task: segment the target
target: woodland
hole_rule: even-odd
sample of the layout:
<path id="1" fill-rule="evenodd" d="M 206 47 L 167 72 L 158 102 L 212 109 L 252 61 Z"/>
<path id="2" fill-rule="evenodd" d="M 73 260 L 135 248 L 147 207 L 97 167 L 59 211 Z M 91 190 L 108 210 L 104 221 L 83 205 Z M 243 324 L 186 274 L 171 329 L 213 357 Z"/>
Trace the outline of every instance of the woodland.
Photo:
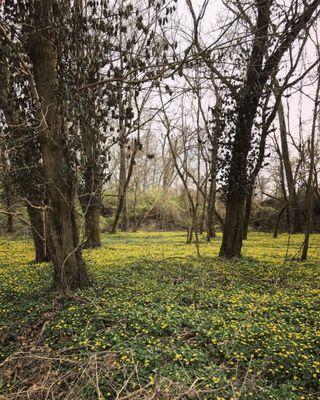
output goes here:
<path id="1" fill-rule="evenodd" d="M 223 400 L 317 400 L 320 394 L 320 0 L 1 0 L 0 5 L 0 400 L 204 399 Z"/>

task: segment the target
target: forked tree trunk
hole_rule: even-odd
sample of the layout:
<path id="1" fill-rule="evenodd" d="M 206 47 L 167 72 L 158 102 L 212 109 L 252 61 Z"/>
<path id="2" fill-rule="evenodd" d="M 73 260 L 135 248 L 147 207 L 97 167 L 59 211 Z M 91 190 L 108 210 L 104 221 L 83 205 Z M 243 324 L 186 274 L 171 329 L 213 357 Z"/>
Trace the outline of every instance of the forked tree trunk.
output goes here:
<path id="1" fill-rule="evenodd" d="M 57 63 L 58 59 L 56 39 L 56 31 L 54 13 L 59 11 L 59 5 L 53 0 L 35 0 L 33 4 L 33 24 L 35 31 L 31 34 L 28 49 L 29 55 L 33 65 L 33 76 L 30 76 L 30 83 L 37 109 L 39 122 L 39 135 L 44 174 L 47 181 L 48 217 L 50 241 L 50 251 L 54 269 L 54 284 L 56 288 L 65 290 L 82 288 L 88 285 L 88 276 L 86 266 L 82 257 L 76 221 L 74 201 L 75 197 L 74 178 L 71 171 L 70 162 L 68 158 L 65 140 L 66 130 L 66 122 L 63 116 L 64 111 L 61 101 L 57 98 L 58 86 L 58 68 Z"/>

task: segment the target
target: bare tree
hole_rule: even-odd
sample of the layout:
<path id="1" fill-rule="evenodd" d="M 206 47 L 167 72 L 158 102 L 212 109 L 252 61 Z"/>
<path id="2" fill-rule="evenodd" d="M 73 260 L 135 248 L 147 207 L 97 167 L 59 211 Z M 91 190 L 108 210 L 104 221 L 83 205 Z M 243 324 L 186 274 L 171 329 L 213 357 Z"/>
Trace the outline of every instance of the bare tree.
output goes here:
<path id="1" fill-rule="evenodd" d="M 312 213 L 313 201 L 312 203 L 313 193 L 312 193 L 314 178 L 315 156 L 315 150 L 316 128 L 317 121 L 319 109 L 320 93 L 320 66 L 317 72 L 317 86 L 315 95 L 314 100 L 314 107 L 312 124 L 310 138 L 310 163 L 307 183 L 306 190 L 306 197 L 305 201 L 306 207 L 306 230 L 304 242 L 302 251 L 301 260 L 304 261 L 307 259 L 312 219 L 313 211 Z M 320 56 L 319 43 L 317 43 L 317 52 Z"/>

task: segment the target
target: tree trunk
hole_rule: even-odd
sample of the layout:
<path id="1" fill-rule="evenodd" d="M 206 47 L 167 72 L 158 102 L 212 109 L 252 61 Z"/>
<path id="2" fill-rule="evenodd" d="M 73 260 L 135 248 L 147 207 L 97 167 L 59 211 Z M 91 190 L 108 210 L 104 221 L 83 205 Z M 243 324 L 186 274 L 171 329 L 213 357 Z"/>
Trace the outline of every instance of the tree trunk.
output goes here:
<path id="1" fill-rule="evenodd" d="M 312 189 L 314 177 L 313 176 L 314 172 L 315 158 L 315 145 L 316 125 L 318 114 L 319 99 L 320 89 L 320 67 L 318 67 L 318 80 L 314 103 L 313 119 L 311 132 L 310 145 L 310 163 L 309 172 L 306 190 L 306 200 L 305 198 L 306 206 L 306 229 L 304 242 L 302 251 L 301 260 L 305 261 L 307 260 L 311 228 L 312 221 L 313 207 L 313 196 Z M 320 48 L 318 46 L 318 56 L 320 52 Z"/>
<path id="2" fill-rule="evenodd" d="M 119 198 L 118 206 L 116 212 L 112 228 L 110 232 L 111 234 L 115 234 L 116 233 L 120 218 L 123 207 L 124 201 L 124 196 L 121 194 Z"/>
<path id="3" fill-rule="evenodd" d="M 97 113 L 97 99 L 94 92 L 89 91 L 78 93 L 77 106 L 76 106 L 79 124 L 78 126 L 80 131 L 82 144 L 81 153 L 81 164 L 82 176 L 81 183 L 78 190 L 79 194 L 79 199 L 85 219 L 85 240 L 84 247 L 89 248 L 96 248 L 101 246 L 100 231 L 100 220 L 101 196 L 104 175 L 103 170 L 103 162 L 101 158 L 102 153 L 101 144 L 99 116 Z M 85 34 L 86 28 L 83 22 L 85 18 L 86 9 L 83 0 L 76 0 L 74 4 L 75 8 L 73 11 L 77 17 L 78 21 L 76 25 L 76 29 L 79 35 L 79 40 L 78 45 L 75 51 L 76 57 L 83 59 L 86 55 Z M 84 66 L 80 64 L 77 72 L 79 81 L 84 84 L 88 78 L 94 79 L 95 73 L 94 67 Z"/>
<path id="4" fill-rule="evenodd" d="M 206 204 L 207 200 L 207 196 L 205 195 L 206 196 L 202 196 L 203 200 L 201 215 L 200 219 L 199 234 L 202 235 L 204 230 L 205 222 L 206 210 L 207 206 Z M 207 190 L 205 187 L 204 192 L 206 195 Z"/>
<path id="5" fill-rule="evenodd" d="M 293 175 L 291 162 L 290 161 L 288 145 L 287 138 L 287 132 L 284 111 L 282 102 L 280 101 L 279 105 L 278 112 L 280 131 L 281 145 L 283 161 L 284 167 L 287 183 L 289 195 L 289 209 L 291 224 L 291 233 L 298 233 L 303 231 L 302 225 L 301 214 L 298 203 L 298 200 L 295 188 Z"/>
<path id="6" fill-rule="evenodd" d="M 234 192 L 229 194 L 227 204 L 227 208 L 225 221 L 224 226 L 223 239 L 220 251 L 220 256 L 227 258 L 237 257 L 241 256 L 242 241 L 243 229 L 243 223 L 245 200 L 245 195 L 240 189 Z"/>
<path id="7" fill-rule="evenodd" d="M 251 53 L 248 60 L 245 81 L 239 92 L 234 94 L 237 105 L 237 116 L 230 168 L 228 175 L 227 201 L 225 227 L 222 245 L 220 251 L 220 256 L 231 258 L 241 255 L 243 227 L 243 215 L 248 182 L 247 171 L 247 159 L 252 144 L 251 140 L 252 128 L 262 94 L 268 80 L 277 70 L 282 57 L 312 17 L 320 2 L 316 0 L 305 6 L 304 11 L 290 21 L 290 35 L 286 35 L 276 49 L 268 56 L 267 52 L 268 42 L 268 30 L 270 26 L 271 9 L 272 1 L 268 0 L 256 1 L 257 15 Z"/>
<path id="8" fill-rule="evenodd" d="M 285 185 L 285 180 L 283 164 L 281 157 L 281 153 L 282 152 L 278 151 L 280 164 L 280 176 L 281 188 L 284 200 L 285 201 L 288 203 L 286 209 L 285 207 L 286 215 L 286 223 L 288 232 L 290 232 L 291 222 L 290 215 L 290 211 L 288 198 Z"/>
<path id="9" fill-rule="evenodd" d="M 246 240 L 247 240 L 248 235 L 248 231 L 250 219 L 251 212 L 253 199 L 253 187 L 250 187 L 249 191 L 246 197 L 245 206 L 245 210 L 243 226 L 243 239 Z"/>
<path id="10" fill-rule="evenodd" d="M 268 135 L 269 127 L 271 123 L 271 119 L 267 121 L 266 116 L 266 109 L 268 102 L 269 97 L 267 95 L 266 101 L 263 108 L 262 115 L 262 122 L 263 126 L 259 146 L 259 150 L 257 159 L 256 164 L 249 178 L 248 190 L 247 191 L 245 205 L 245 210 L 243 232 L 243 239 L 247 240 L 251 213 L 254 196 L 254 188 L 255 182 L 259 173 L 260 173 L 265 155 L 266 140 Z"/>
<path id="11" fill-rule="evenodd" d="M 84 183 L 79 188 L 79 199 L 85 219 L 85 242 L 84 246 L 87 248 L 96 248 L 101 246 L 100 231 L 100 216 L 102 179 L 101 166 L 99 163 L 99 158 L 97 149 L 96 136 L 94 133 L 94 128 L 90 131 L 84 122 L 81 127 L 81 133 L 83 145 L 84 158 L 83 169 L 84 169 L 83 178 Z"/>
<path id="12" fill-rule="evenodd" d="M 273 237 L 276 238 L 278 237 L 278 233 L 280 224 L 281 217 L 284 211 L 288 209 L 288 204 L 285 204 L 281 209 L 278 214 L 278 215 L 275 228 L 274 232 Z"/>
<path id="13" fill-rule="evenodd" d="M 213 238 L 216 236 L 216 233 L 214 228 L 215 220 L 214 200 L 212 198 L 210 203 L 210 201 L 208 202 L 207 219 L 207 240 L 208 242 Z"/>
<path id="14" fill-rule="evenodd" d="M 120 218 L 123 211 L 125 210 L 123 224 L 124 229 L 121 230 L 126 231 L 127 227 L 127 207 L 126 196 L 128 187 L 130 182 L 134 167 L 135 163 L 135 157 L 139 147 L 139 142 L 135 141 L 130 161 L 128 172 L 124 183 L 119 184 L 119 201 L 115 216 L 114 222 L 110 233 L 114 234 L 116 233 Z"/>
<path id="15" fill-rule="evenodd" d="M 127 232 L 128 230 L 128 209 L 127 186 L 125 189 L 123 205 L 122 216 L 121 231 L 123 232 Z"/>
<path id="16" fill-rule="evenodd" d="M 228 258 L 237 257 L 241 257 L 245 203 L 248 185 L 247 168 L 247 160 L 251 142 L 251 133 L 258 106 L 266 80 L 263 71 L 263 60 L 265 55 L 270 17 L 270 1 L 264 0 L 257 3 L 257 18 L 255 34 L 251 54 L 248 62 L 246 78 L 237 101 L 237 114 L 236 129 L 232 151 L 230 171 L 229 170 L 228 181 L 226 213 L 224 232 L 222 244 L 220 250 L 220 256 Z"/>
<path id="17" fill-rule="evenodd" d="M 4 143 L 0 143 L 0 153 L 1 181 L 3 188 L 3 194 L 7 215 L 7 219 L 6 230 L 9 234 L 14 232 L 14 200 L 13 183 L 10 174 L 10 166 L 6 152 Z"/>
<path id="18" fill-rule="evenodd" d="M 31 225 L 34 244 L 35 250 L 35 262 L 37 263 L 46 262 L 50 260 L 49 249 L 47 237 L 47 223 L 46 219 L 45 210 L 42 206 L 42 204 L 37 204 L 32 202 L 32 204 L 27 203 L 27 209 Z"/>
<path id="19" fill-rule="evenodd" d="M 10 234 L 14 232 L 14 195 L 11 187 L 10 186 L 10 182 L 5 182 L 4 186 L 4 190 L 5 202 L 7 214 L 7 223 L 6 232 Z M 6 178 L 7 177 L 3 178 L 6 179 Z"/>
<path id="20" fill-rule="evenodd" d="M 84 248 L 97 248 L 101 246 L 100 229 L 100 199 L 97 199 L 94 195 L 90 196 L 86 195 L 87 196 L 79 196 L 80 201 L 85 221 L 85 239 Z"/>
<path id="21" fill-rule="evenodd" d="M 66 131 L 66 121 L 63 115 L 64 110 L 61 101 L 57 98 L 58 86 L 58 68 L 57 64 L 58 58 L 54 19 L 54 12 L 59 12 L 54 8 L 59 6 L 54 0 L 34 0 L 33 21 L 35 31 L 30 38 L 28 50 L 33 66 L 34 79 L 30 76 L 30 84 L 37 108 L 39 123 L 39 135 L 44 174 L 47 181 L 48 217 L 50 241 L 50 252 L 54 268 L 54 284 L 56 288 L 65 290 L 82 288 L 88 285 L 88 276 L 86 267 L 82 257 L 76 221 L 74 204 L 75 196 L 74 177 L 72 173 L 65 141 Z"/>
<path id="22" fill-rule="evenodd" d="M 11 212 L 8 214 L 7 221 L 7 233 L 11 234 L 12 233 L 14 232 L 14 220 L 13 215 Z"/>
<path id="23" fill-rule="evenodd" d="M 208 136 L 212 147 L 211 150 L 210 169 L 209 180 L 210 180 L 208 201 L 207 212 L 207 240 L 208 242 L 216 236 L 215 227 L 214 229 L 216 212 L 215 208 L 216 202 L 216 191 L 218 151 L 219 141 L 223 131 L 224 122 L 222 122 L 221 109 L 222 106 L 218 88 L 215 82 L 213 78 L 212 81 L 216 97 L 216 103 L 214 108 L 212 111 L 212 117 L 215 124 L 215 129 Z"/>
<path id="24" fill-rule="evenodd" d="M 133 212 L 133 231 L 136 232 L 137 230 L 137 213 L 136 209 L 137 205 L 137 196 L 139 184 L 139 182 L 140 181 L 136 180 L 134 190 L 134 195 Z"/>
<path id="25" fill-rule="evenodd" d="M 216 180 L 217 158 L 217 145 L 216 149 L 212 149 L 211 163 L 210 170 L 210 179 L 209 192 L 207 210 L 207 241 L 209 241 L 216 236 L 214 227 L 215 223 L 215 213 L 216 191 Z"/>
<path id="26" fill-rule="evenodd" d="M 248 186 L 247 167 L 247 158 L 250 147 L 251 130 L 255 113 L 252 109 L 253 101 L 244 101 L 240 106 L 238 113 L 238 120 L 232 154 L 231 165 L 228 180 L 226 212 L 222 244 L 220 250 L 220 256 L 227 258 L 240 257 L 242 245 L 244 225 L 244 218 L 245 204 Z M 246 105 L 251 103 L 251 107 Z M 253 91 L 258 89 L 251 88 Z"/>
<path id="27" fill-rule="evenodd" d="M 307 260 L 309 245 L 310 235 L 311 231 L 312 215 L 312 199 L 308 192 L 307 194 L 306 203 L 306 228 L 304 241 L 302 250 L 301 261 L 305 261 Z"/>
<path id="28" fill-rule="evenodd" d="M 120 159 L 119 180 L 118 199 L 118 203 L 113 224 L 111 231 L 112 234 L 115 234 L 118 228 L 120 218 L 124 207 L 126 202 L 125 200 L 126 194 L 125 184 L 126 182 L 126 153 L 125 144 L 126 140 L 125 133 L 125 128 L 120 125 Z M 122 125 L 122 123 L 119 124 Z"/>
<path id="29" fill-rule="evenodd" d="M 99 206 L 93 206 L 89 208 L 87 212 L 85 221 L 86 225 L 86 234 L 88 243 L 87 243 L 90 248 L 96 248 L 101 246 L 100 231 L 100 225 L 99 221 L 100 217 L 100 211 Z"/>
<path id="30" fill-rule="evenodd" d="M 188 244 L 192 243 L 193 235 L 193 226 L 189 227 L 187 229 L 187 244 Z"/>

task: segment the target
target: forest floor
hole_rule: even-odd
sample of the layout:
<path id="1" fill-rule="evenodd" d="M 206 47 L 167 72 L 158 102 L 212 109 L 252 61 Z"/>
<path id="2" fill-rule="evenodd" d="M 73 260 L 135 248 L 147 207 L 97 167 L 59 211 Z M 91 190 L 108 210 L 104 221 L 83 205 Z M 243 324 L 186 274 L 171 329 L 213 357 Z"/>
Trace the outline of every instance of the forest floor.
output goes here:
<path id="1" fill-rule="evenodd" d="M 128 234 L 104 235 L 102 248 L 84 252 L 94 283 L 91 288 L 64 296 L 50 291 L 52 270 L 49 264 L 32 264 L 34 255 L 31 241 L 23 238 L 0 238 L 0 399 L 99 399 L 284 399 L 320 399 L 320 235 L 312 235 L 309 261 L 304 263 L 298 262 L 299 250 L 303 240 L 303 235 L 281 235 L 275 240 L 269 234 L 251 233 L 245 244 L 243 259 L 235 261 L 227 261 L 217 258 L 221 237 L 207 244 L 204 239 L 199 248 L 199 258 L 195 244 L 187 245 L 185 233 L 138 232 Z"/>

